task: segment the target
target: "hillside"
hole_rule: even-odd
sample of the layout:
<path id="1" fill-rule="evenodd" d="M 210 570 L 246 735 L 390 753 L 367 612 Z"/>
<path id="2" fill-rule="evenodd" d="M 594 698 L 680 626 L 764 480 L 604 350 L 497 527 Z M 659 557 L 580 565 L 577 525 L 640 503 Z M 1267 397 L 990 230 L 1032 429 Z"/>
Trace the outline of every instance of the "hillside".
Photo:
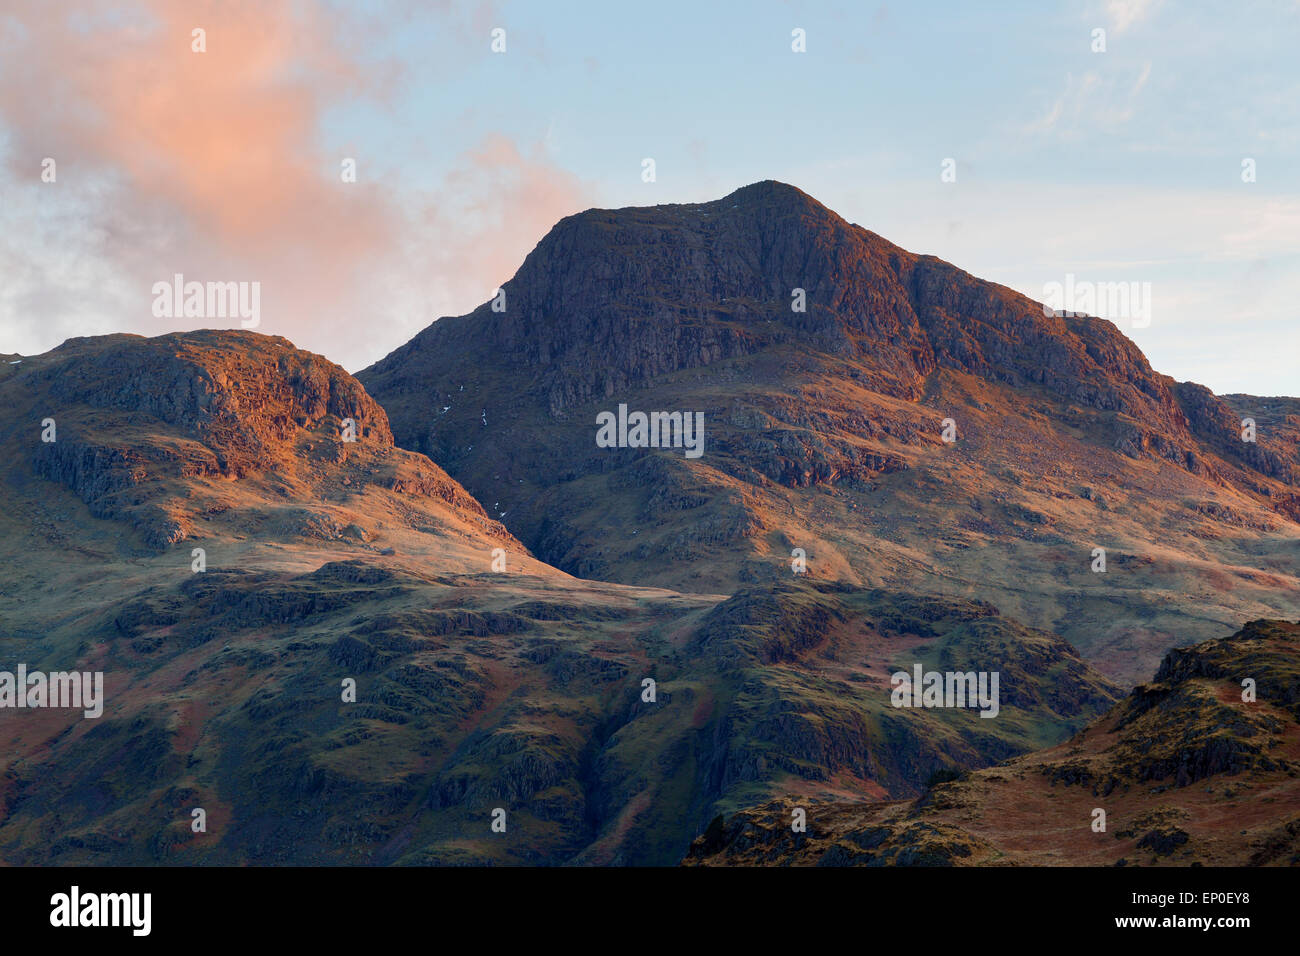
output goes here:
<path id="1" fill-rule="evenodd" d="M 726 596 L 579 580 L 538 561 L 432 460 L 394 446 L 385 413 L 344 370 L 281 339 L 244 332 L 82 338 L 16 364 L 0 381 L 0 399 L 14 413 L 0 424 L 1 539 L 0 656 L 31 671 L 102 671 L 103 716 L 50 708 L 0 710 L 0 859 L 9 864 L 673 863 L 715 815 L 790 793 L 833 800 L 915 796 L 936 769 L 978 767 L 1064 739 L 1109 706 L 1118 692 L 1057 635 L 1008 620 L 987 604 L 795 579 Z M 916 662 L 1003 674 L 998 719 L 970 710 L 896 710 L 889 705 L 888 673 Z M 506 834 L 489 829 L 495 808 L 507 811 Z M 206 811 L 206 831 L 191 829 L 193 809 Z"/>
<path id="2" fill-rule="evenodd" d="M 1100 720 L 1066 743 L 938 784 L 917 800 L 900 802 L 806 805 L 807 833 L 791 831 L 792 801 L 779 801 L 716 820 L 692 846 L 685 862 L 690 865 L 842 866 L 847 865 L 1173 865 L 1300 865 L 1300 623 L 1254 620 L 1232 636 L 1169 652 L 1151 683 L 1140 686 Z M 1244 679 L 1254 680 L 1256 700 L 1243 701 Z M 1094 828 L 1098 810 L 1105 811 L 1105 830 Z"/>

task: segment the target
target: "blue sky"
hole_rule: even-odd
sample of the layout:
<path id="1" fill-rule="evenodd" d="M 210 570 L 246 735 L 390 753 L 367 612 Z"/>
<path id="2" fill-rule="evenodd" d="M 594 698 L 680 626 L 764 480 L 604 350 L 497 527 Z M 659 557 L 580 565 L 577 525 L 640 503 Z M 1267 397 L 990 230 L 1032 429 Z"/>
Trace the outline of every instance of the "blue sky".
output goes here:
<path id="1" fill-rule="evenodd" d="M 91 66 L 80 84 L 49 72 L 65 49 L 27 13 L 9 14 L 0 54 L 28 50 L 0 78 L 30 98 L 33 85 L 47 101 L 41 120 L 14 95 L 0 100 L 0 157 L 12 175 L 0 216 L 7 291 L 0 291 L 0 351 L 43 351 L 70 334 L 161 331 L 141 309 L 141 290 L 182 266 L 197 277 L 263 280 L 265 327 L 356 371 L 441 315 L 462 313 L 485 301 L 557 218 L 583 208 L 710 200 L 760 178 L 790 181 L 846 217 L 915 252 L 929 253 L 1041 300 L 1046 282 L 1150 282 L 1153 317 L 1145 329 L 1115 317 L 1161 372 L 1226 391 L 1300 395 L 1300 194 L 1300 2 L 1181 3 L 1135 0 L 1089 3 L 497 3 L 252 4 L 239 10 L 241 32 L 222 8 L 139 0 L 143 24 L 127 37 L 101 21 L 76 54 Z M 246 143 L 257 159 L 248 176 L 289 175 L 283 207 L 237 179 L 219 205 L 180 167 L 195 155 L 147 124 L 177 123 L 184 100 L 142 118 L 130 115 L 140 97 L 101 95 L 97 70 L 129 84 L 142 63 L 174 55 L 190 21 L 203 22 L 212 40 L 201 78 L 190 77 L 188 114 L 201 116 L 210 92 L 223 120 L 221 130 L 185 129 L 215 140 L 201 155 Z M 301 164 L 281 174 L 262 125 L 241 123 L 243 97 L 250 114 L 265 106 L 293 132 L 274 144 Z M 70 152 L 56 195 L 30 175 L 51 139 Z M 336 187 L 339 156 L 356 157 L 360 181 L 344 196 Z M 102 127 L 135 129 L 134 138 L 106 145 Z M 506 53 L 490 52 L 492 28 L 506 29 Z M 806 30 L 807 53 L 791 51 L 792 29 Z M 956 160 L 956 182 L 939 181 L 943 159 Z M 165 79 L 199 61 L 166 59 Z M 656 182 L 641 181 L 644 157 L 656 160 Z M 1241 181 L 1245 158 L 1255 160 L 1256 182 Z M 1093 52 L 1093 30 L 1105 29 L 1106 52 Z M 275 237 L 254 254 L 248 235 Z"/>

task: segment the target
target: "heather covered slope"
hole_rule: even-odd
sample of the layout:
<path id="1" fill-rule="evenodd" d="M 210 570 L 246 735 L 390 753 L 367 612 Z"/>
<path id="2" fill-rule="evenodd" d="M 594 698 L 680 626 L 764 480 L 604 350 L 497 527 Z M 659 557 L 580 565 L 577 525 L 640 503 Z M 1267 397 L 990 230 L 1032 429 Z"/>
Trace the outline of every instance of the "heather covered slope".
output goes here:
<path id="1" fill-rule="evenodd" d="M 977 767 L 1063 739 L 1108 706 L 1116 690 L 1055 635 L 1019 626 L 980 602 L 939 600 L 794 579 L 730 597 L 579 580 L 537 561 L 431 460 L 393 446 L 384 413 L 343 370 L 280 339 L 241 332 L 196 332 L 145 339 L 129 335 L 77 340 L 16 365 L 0 379 L 0 399 L 15 412 L 0 428 L 0 476 L 8 505 L 1 517 L 0 659 L 36 670 L 102 670 L 106 679 L 103 717 L 56 709 L 0 710 L 0 860 L 12 863 L 673 863 L 714 815 L 787 794 L 837 798 L 914 796 L 937 767 Z M 894 711 L 888 704 L 887 671 L 917 659 L 1005 673 L 998 720 L 969 711 Z M 508 811 L 506 834 L 489 828 L 496 807 Z M 191 830 L 193 808 L 207 811 L 207 832 Z M 56 442 L 41 442 L 42 419 L 54 418 Z M 357 423 L 356 442 L 341 440 L 346 418 Z M 342 700 L 343 680 L 356 680 L 356 701 Z M 207 570 L 194 571 L 193 548 L 203 548 Z"/>
<path id="2" fill-rule="evenodd" d="M 792 586 L 779 594 L 741 595 L 708 609 L 704 597 L 596 584 L 579 591 L 530 575 L 421 575 L 356 560 L 331 562 L 306 575 L 214 570 L 172 586 L 151 587 L 83 622 L 76 635 L 57 633 L 26 648 L 33 667 L 63 665 L 75 647 L 83 664 L 108 674 L 105 715 L 95 721 L 51 711 L 3 715 L 4 770 L 0 857 L 11 863 L 672 863 L 713 816 L 783 795 L 822 800 L 903 797 L 916 794 L 936 768 L 979 767 L 1067 736 L 1113 701 L 1112 689 L 1055 637 L 1028 631 L 980 606 L 916 601 L 889 594 Z M 973 710 L 901 711 L 890 708 L 887 671 L 914 659 L 949 661 L 961 668 L 1003 668 L 1002 709 L 995 720 Z M 506 834 L 490 832 L 491 812 L 500 806 L 509 814 Z M 209 833 L 188 829 L 193 807 L 208 811 Z M 340 702 L 340 678 L 357 680 L 357 703 Z M 643 698 L 646 677 L 657 680 L 655 702 Z"/>
<path id="3" fill-rule="evenodd" d="M 1131 684 L 1149 673 L 1165 649 L 1256 617 L 1300 614 L 1299 418 L 1291 400 L 1219 396 L 1154 372 L 1136 346 L 1107 320 L 1045 316 L 1041 305 L 931 257 L 914 255 L 843 219 L 793 187 L 766 181 L 712 203 L 588 211 L 557 223 L 504 286 L 504 312 L 486 304 L 467 316 L 441 319 L 358 377 L 388 412 L 398 444 L 433 456 L 541 559 L 580 576 L 718 593 L 787 577 L 793 549 L 803 549 L 815 578 L 988 600 L 1024 622 L 1059 631 L 1114 678 Z M 621 404 L 632 410 L 704 412 L 704 454 L 690 459 L 679 449 L 598 448 L 595 417 Z M 1240 421 L 1257 420 L 1257 442 L 1242 442 Z M 1093 549 L 1107 550 L 1107 573 L 1092 572 Z M 943 420 L 956 424 L 956 443 L 942 441 Z M 806 295 L 806 312 L 791 310 L 796 288 Z"/>
<path id="4" fill-rule="evenodd" d="M 685 862 L 700 865 L 1300 865 L 1300 622 L 1252 621 L 1234 635 L 1169 652 L 1151 683 L 1140 686 L 1103 718 L 1066 743 L 936 785 L 917 801 L 806 805 L 807 833 L 793 833 L 790 823 L 794 801 L 780 801 L 715 820 L 693 844 Z M 1255 700 L 1243 700 L 1244 680 L 1254 680 Z M 1105 831 L 1094 828 L 1097 810 L 1105 810 Z"/>

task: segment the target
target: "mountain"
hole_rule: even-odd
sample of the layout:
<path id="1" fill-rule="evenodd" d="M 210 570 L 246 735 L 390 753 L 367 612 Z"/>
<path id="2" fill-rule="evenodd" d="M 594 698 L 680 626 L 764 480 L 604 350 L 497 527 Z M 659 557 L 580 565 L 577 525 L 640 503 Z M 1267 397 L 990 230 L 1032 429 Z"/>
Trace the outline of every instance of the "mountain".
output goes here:
<path id="1" fill-rule="evenodd" d="M 1100 720 L 1066 743 L 934 785 L 923 797 L 905 802 L 805 805 L 807 832 L 791 831 L 793 803 L 785 800 L 718 819 L 692 844 L 687 865 L 1300 865 L 1300 622 L 1252 621 L 1232 636 L 1168 652 L 1152 682 L 1139 687 Z M 1244 680 L 1254 680 L 1254 700 L 1245 700 Z"/>
<path id="2" fill-rule="evenodd" d="M 763 181 L 708 203 L 587 211 L 558 222 L 492 300 L 467 315 L 440 319 L 357 377 L 387 412 L 398 445 L 433 457 L 539 558 L 574 575 L 706 594 L 786 580 L 799 548 L 814 579 L 988 601 L 1013 618 L 1062 634 L 1111 678 L 1130 685 L 1149 673 L 1168 647 L 1211 637 L 1250 618 L 1300 615 L 1300 404 L 1295 399 L 1225 396 L 1159 374 L 1111 321 L 1044 314 L 1043 305 L 932 257 L 912 254 L 835 214 L 791 185 Z M 635 412 L 702 414 L 703 448 L 601 447 L 598 423 Z M 1242 440 L 1244 418 L 1256 422 L 1256 441 Z M 1097 548 L 1105 549 L 1105 573 L 1093 570 Z"/>
<path id="3" fill-rule="evenodd" d="M 1110 706 L 1119 692 L 1055 633 L 1023 626 L 986 603 L 795 578 L 722 595 L 576 579 L 537 560 L 432 460 L 394 446 L 387 414 L 343 369 L 278 337 L 204 330 L 149 338 L 121 335 L 75 339 L 43 355 L 19 358 L 0 375 L 0 483 L 7 505 L 0 517 L 0 671 L 103 673 L 102 716 L 61 708 L 0 708 L 0 860 L 11 864 L 676 863 L 711 818 L 784 795 L 824 800 L 915 797 L 935 771 L 979 767 L 1064 740 Z M 914 665 L 1001 674 L 996 720 L 974 709 L 893 708 L 889 674 Z M 497 808 L 506 811 L 506 832 L 490 829 Z M 207 828 L 196 831 L 193 810 L 203 809 Z"/>

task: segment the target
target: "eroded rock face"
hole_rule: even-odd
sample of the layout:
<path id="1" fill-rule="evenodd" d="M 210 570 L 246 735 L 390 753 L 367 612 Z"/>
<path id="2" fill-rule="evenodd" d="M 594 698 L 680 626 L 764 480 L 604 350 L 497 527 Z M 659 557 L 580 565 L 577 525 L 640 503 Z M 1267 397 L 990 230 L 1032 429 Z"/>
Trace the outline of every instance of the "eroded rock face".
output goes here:
<path id="1" fill-rule="evenodd" d="M 267 469 L 293 453 L 293 440 L 300 431 L 312 431 L 328 419 L 355 421 L 357 436 L 384 447 L 394 444 L 386 414 L 352 375 L 322 357 L 297 349 L 284 338 L 234 331 L 198 331 L 147 338 L 125 335 L 72 339 L 45 355 L 28 388 L 46 384 L 53 409 L 76 405 L 142 415 L 190 433 L 211 450 L 222 473 L 237 477 L 249 471 Z"/>

